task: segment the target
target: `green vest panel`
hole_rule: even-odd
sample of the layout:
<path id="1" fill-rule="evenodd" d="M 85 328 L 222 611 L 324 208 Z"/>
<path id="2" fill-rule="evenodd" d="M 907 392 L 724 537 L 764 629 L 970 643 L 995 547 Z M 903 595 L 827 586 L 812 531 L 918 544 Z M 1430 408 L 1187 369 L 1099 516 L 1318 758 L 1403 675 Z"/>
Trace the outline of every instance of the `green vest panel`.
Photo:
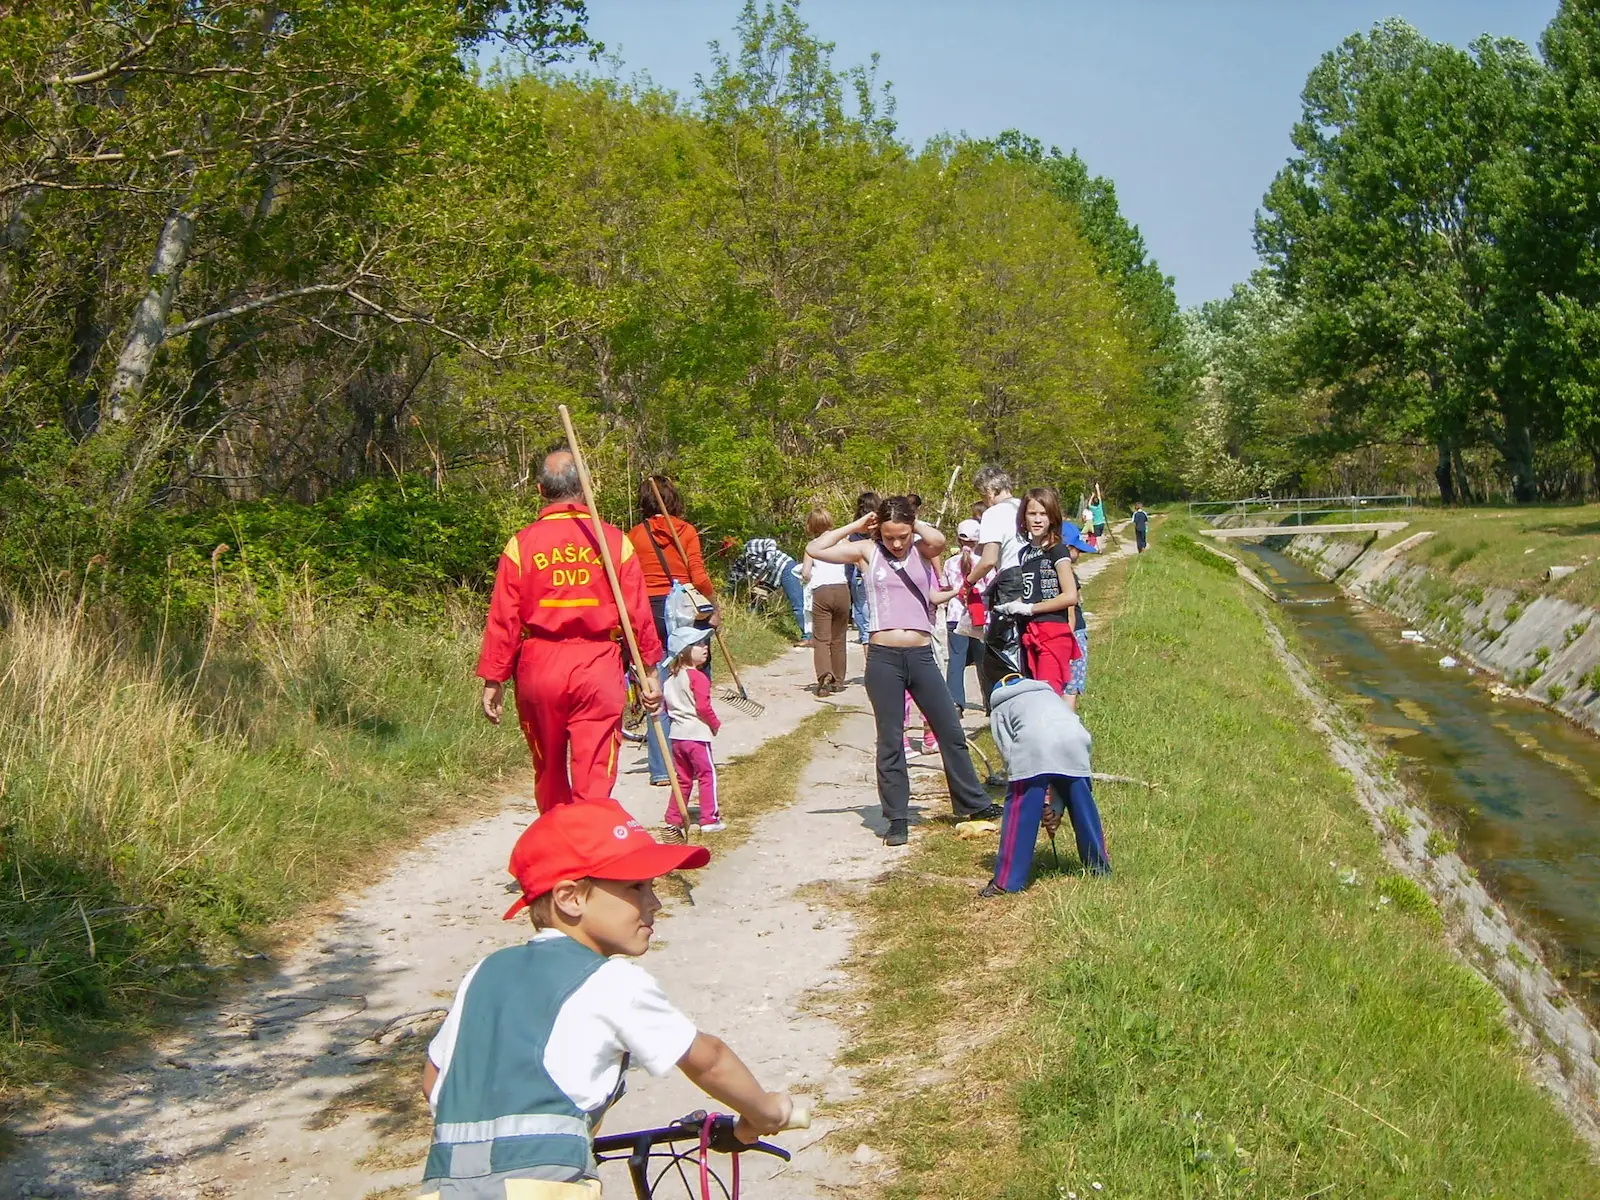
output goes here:
<path id="1" fill-rule="evenodd" d="M 553 1081 L 544 1067 L 545 1048 L 563 1003 L 607 960 L 570 937 L 537 940 L 497 951 L 484 959 L 471 980 L 464 997 L 454 1049 L 439 1094 L 433 1138 L 423 1180 L 460 1179 L 508 1171 L 526 1172 L 529 1177 L 571 1182 L 596 1176 L 591 1143 L 591 1120 L 602 1114 L 585 1114 Z"/>

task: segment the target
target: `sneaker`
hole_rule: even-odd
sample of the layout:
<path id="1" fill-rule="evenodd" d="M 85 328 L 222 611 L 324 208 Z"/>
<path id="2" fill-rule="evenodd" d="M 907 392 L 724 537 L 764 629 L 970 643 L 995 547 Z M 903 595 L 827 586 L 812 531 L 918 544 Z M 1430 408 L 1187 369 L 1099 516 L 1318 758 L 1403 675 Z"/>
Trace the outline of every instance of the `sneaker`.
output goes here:
<path id="1" fill-rule="evenodd" d="M 939 753 L 939 744 L 936 737 L 931 734 L 925 734 L 922 743 L 922 753 L 931 755 Z"/>
<path id="2" fill-rule="evenodd" d="M 992 803 L 982 809 L 968 814 L 959 815 L 956 819 L 958 823 L 967 821 L 986 820 L 994 821 L 1003 818 L 1003 807 L 996 803 Z"/>
<path id="3" fill-rule="evenodd" d="M 979 899 L 991 899 L 995 897 L 1007 894 L 1004 890 L 1000 888 L 992 881 L 980 890 L 977 895 Z"/>
<path id="4" fill-rule="evenodd" d="M 683 826 L 669 824 L 663 830 L 661 839 L 664 844 L 682 845 L 687 843 L 687 834 Z"/>
<path id="5" fill-rule="evenodd" d="M 883 840 L 885 845 L 893 847 L 906 845 L 908 841 L 908 819 L 890 820 L 888 831 Z"/>
<path id="6" fill-rule="evenodd" d="M 904 753 L 908 759 L 919 756 L 922 752 L 921 747 L 910 739 L 904 740 Z"/>
<path id="7" fill-rule="evenodd" d="M 699 825 L 699 829 L 702 834 L 723 831 L 727 828 L 726 824 L 719 819 L 721 818 L 717 818 L 708 823 L 703 822 Z"/>

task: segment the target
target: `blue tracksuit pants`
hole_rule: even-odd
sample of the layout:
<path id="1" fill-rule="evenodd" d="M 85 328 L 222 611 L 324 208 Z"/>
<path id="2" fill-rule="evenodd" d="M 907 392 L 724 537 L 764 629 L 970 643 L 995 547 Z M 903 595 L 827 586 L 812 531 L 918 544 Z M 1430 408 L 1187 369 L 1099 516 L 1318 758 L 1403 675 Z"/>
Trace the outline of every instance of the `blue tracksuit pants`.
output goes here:
<path id="1" fill-rule="evenodd" d="M 1047 797 L 1058 812 L 1064 808 L 1074 830 L 1079 858 L 1085 869 L 1094 874 L 1109 874 L 1111 870 L 1099 814 L 1093 797 L 1091 780 L 1086 777 L 1044 775 L 1012 782 L 1002 818 L 994 882 L 1002 891 L 1015 892 L 1024 889 L 1030 878 L 1035 847 Z"/>

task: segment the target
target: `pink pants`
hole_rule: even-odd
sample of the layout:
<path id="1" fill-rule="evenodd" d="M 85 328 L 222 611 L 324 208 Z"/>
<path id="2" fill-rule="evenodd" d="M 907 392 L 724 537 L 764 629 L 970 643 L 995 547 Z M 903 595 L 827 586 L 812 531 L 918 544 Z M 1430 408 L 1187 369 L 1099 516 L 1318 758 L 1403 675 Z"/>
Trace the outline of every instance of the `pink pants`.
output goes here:
<path id="1" fill-rule="evenodd" d="M 671 745 L 673 758 L 685 804 L 689 802 L 694 781 L 699 783 L 700 825 L 710 824 L 718 819 L 718 805 L 716 791 L 716 775 L 710 742 L 672 740 Z M 676 797 L 669 797 L 665 817 L 668 824 L 682 827 L 686 822 L 686 817 L 678 808 Z"/>

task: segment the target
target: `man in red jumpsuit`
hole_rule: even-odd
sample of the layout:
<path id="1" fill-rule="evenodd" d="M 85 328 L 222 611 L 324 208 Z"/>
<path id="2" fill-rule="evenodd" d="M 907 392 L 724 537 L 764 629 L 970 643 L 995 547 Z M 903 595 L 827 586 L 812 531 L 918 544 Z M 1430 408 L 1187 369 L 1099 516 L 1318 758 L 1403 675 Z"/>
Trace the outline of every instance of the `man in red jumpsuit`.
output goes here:
<path id="1" fill-rule="evenodd" d="M 493 724 L 501 720 L 504 682 L 515 674 L 515 697 L 520 723 L 533 755 L 536 804 L 542 813 L 562 803 L 610 798 L 617 777 L 622 719 L 626 696 L 620 619 L 601 560 L 592 519 L 581 498 L 581 486 L 574 459 L 567 450 L 547 454 L 538 476 L 539 491 L 547 504 L 535 520 L 509 540 L 500 559 L 476 674 L 484 680 L 483 713 Z M 633 664 L 644 705 L 653 713 L 661 704 L 655 667 L 665 654 L 653 622 L 643 574 L 631 543 L 619 528 L 607 524 L 603 527 L 644 664 Z"/>

